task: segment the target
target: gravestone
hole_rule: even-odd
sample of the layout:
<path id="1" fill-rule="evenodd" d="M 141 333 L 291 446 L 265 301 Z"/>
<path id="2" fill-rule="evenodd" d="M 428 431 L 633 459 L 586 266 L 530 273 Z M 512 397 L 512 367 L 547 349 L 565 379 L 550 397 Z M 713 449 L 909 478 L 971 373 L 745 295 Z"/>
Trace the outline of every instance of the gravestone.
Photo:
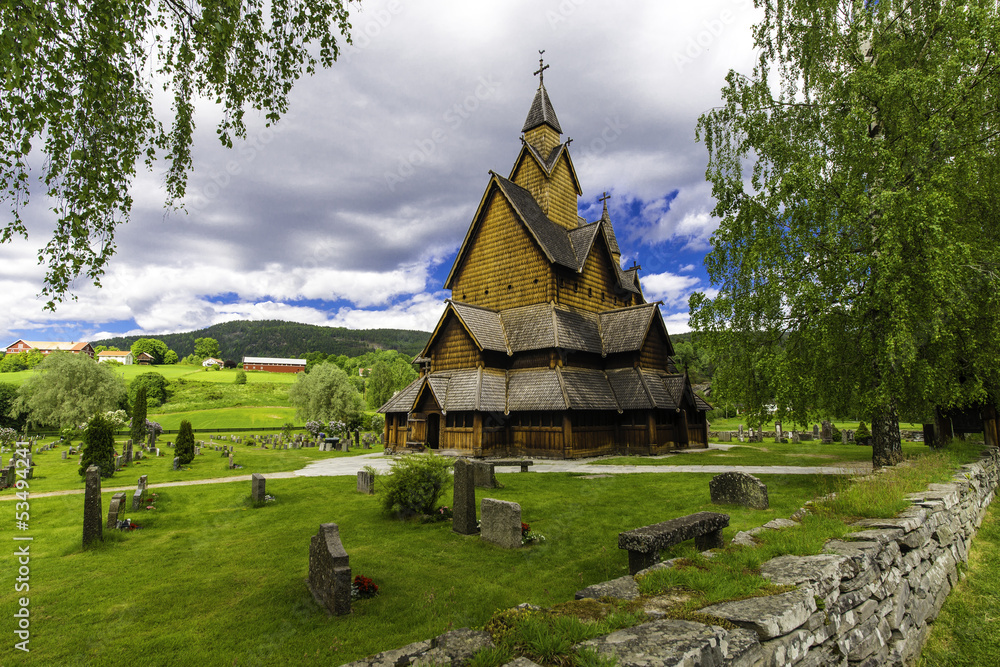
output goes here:
<path id="1" fill-rule="evenodd" d="M 355 446 L 360 446 L 360 430 L 356 430 L 354 436 Z"/>
<path id="2" fill-rule="evenodd" d="M 265 501 L 265 480 L 264 476 L 258 473 L 253 473 L 251 479 L 251 500 L 256 503 L 261 503 Z"/>
<path id="3" fill-rule="evenodd" d="M 116 529 L 119 519 L 119 515 L 125 504 L 126 500 L 126 496 L 125 492 L 119 492 L 114 494 L 109 505 L 106 527 L 110 529 Z"/>
<path id="4" fill-rule="evenodd" d="M 175 457 L 173 460 L 173 470 L 175 471 L 180 470 L 180 461 L 179 457 Z"/>
<path id="5" fill-rule="evenodd" d="M 732 441 L 732 431 L 724 431 L 719 433 L 719 441 L 728 443 Z"/>
<path id="6" fill-rule="evenodd" d="M 855 436 L 855 431 L 851 430 L 846 430 L 845 432 L 844 430 L 845 436 L 846 443 L 847 442 L 854 442 Z"/>
<path id="7" fill-rule="evenodd" d="M 100 470 L 98 466 L 91 465 L 86 469 L 86 473 L 83 527 L 83 546 L 85 547 L 95 540 L 103 540 L 101 485 Z"/>
<path id="8" fill-rule="evenodd" d="M 814 438 L 818 438 L 820 435 L 820 429 L 819 425 L 814 425 L 812 434 Z"/>
<path id="9" fill-rule="evenodd" d="M 357 491 L 363 493 L 370 495 L 374 495 L 374 476 L 370 471 L 362 470 L 357 472 Z"/>
<path id="10" fill-rule="evenodd" d="M 813 437 L 811 433 L 803 433 L 799 435 L 801 443 L 802 442 L 809 442 L 813 440 Z"/>
<path id="11" fill-rule="evenodd" d="M 481 535 L 482 539 L 508 549 L 520 548 L 522 544 L 521 537 L 521 508 L 519 504 L 511 502 L 488 498 L 483 498 L 481 505 Z"/>
<path id="12" fill-rule="evenodd" d="M 351 570 L 348 556 L 340 540 L 338 525 L 333 523 L 320 524 L 318 533 L 310 539 L 308 586 L 315 600 L 329 613 L 335 615 L 342 615 L 351 613 Z"/>
<path id="13" fill-rule="evenodd" d="M 144 474 L 139 477 L 137 484 L 137 487 L 143 491 L 147 488 L 147 475 Z"/>
<path id="14" fill-rule="evenodd" d="M 474 479 L 475 487 L 480 488 L 487 488 L 491 489 L 500 488 L 495 476 L 495 466 L 491 463 L 480 461 L 473 461 Z"/>
<path id="15" fill-rule="evenodd" d="M 476 523 L 474 468 L 472 463 L 464 458 L 459 458 L 454 464 L 453 515 L 453 531 L 465 535 L 472 535 L 479 532 Z"/>
<path id="16" fill-rule="evenodd" d="M 738 429 L 738 437 L 742 438 L 744 434 L 744 426 L 743 424 L 739 424 Z"/>
<path id="17" fill-rule="evenodd" d="M 782 426 L 781 422 L 775 422 L 775 442 L 780 443 L 783 437 Z"/>
<path id="18" fill-rule="evenodd" d="M 234 465 L 232 452 L 231 454 L 230 452 L 228 459 L 228 465 L 229 469 L 233 469 Z"/>
<path id="19" fill-rule="evenodd" d="M 64 451 L 62 453 L 62 459 L 65 460 L 67 459 L 67 453 L 68 452 Z"/>
<path id="20" fill-rule="evenodd" d="M 130 441 L 124 448 L 125 455 L 124 453 L 124 460 L 125 464 L 130 464 L 133 459 L 133 449 Z"/>
<path id="21" fill-rule="evenodd" d="M 345 438 L 341 443 L 341 451 L 344 452 L 349 452 L 350 450 L 350 440 L 349 438 Z"/>
<path id="22" fill-rule="evenodd" d="M 833 442 L 832 429 L 832 424 L 828 421 L 824 420 L 822 423 L 822 444 L 830 444 Z"/>
<path id="23" fill-rule="evenodd" d="M 800 436 L 798 432 L 797 431 L 793 431 L 791 436 L 791 440 L 792 444 L 799 444 L 800 440 Z"/>
<path id="24" fill-rule="evenodd" d="M 140 488 L 137 488 L 133 495 L 131 509 L 134 510 L 138 510 L 142 508 L 143 504 L 144 494 L 144 490 Z"/>
<path id="25" fill-rule="evenodd" d="M 224 447 L 222 449 L 221 457 L 224 458 L 228 456 L 229 454 L 228 449 Z"/>
<path id="26" fill-rule="evenodd" d="M 768 493 L 766 485 L 754 476 L 743 472 L 725 472 L 712 478 L 709 482 L 711 502 L 715 504 L 734 504 L 755 509 L 769 509 Z"/>

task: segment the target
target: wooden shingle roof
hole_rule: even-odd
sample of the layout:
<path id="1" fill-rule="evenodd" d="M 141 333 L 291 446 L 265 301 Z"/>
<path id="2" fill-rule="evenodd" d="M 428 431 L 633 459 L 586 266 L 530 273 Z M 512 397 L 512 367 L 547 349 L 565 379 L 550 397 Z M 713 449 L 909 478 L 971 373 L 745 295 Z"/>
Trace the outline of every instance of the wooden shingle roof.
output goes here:
<path id="1" fill-rule="evenodd" d="M 388 401 L 376 411 L 383 413 L 410 412 L 414 409 L 415 402 L 420 390 L 425 385 L 426 377 L 420 377 L 415 380 L 398 392 Z"/>
<path id="2" fill-rule="evenodd" d="M 619 410 L 620 406 L 606 374 L 601 370 L 578 368 L 564 368 L 559 369 L 571 409 L 578 410 Z"/>
<path id="3" fill-rule="evenodd" d="M 604 348 L 604 354 L 611 354 L 635 350 L 639 349 L 646 337 L 653 322 L 654 316 L 659 312 L 657 303 L 651 303 L 637 306 L 607 311 L 600 313 L 600 323 Z"/>
<path id="4" fill-rule="evenodd" d="M 542 368 L 544 369 L 531 369 L 513 370 L 508 372 L 507 411 L 565 410 L 568 406 L 559 375 L 555 369 Z"/>
<path id="5" fill-rule="evenodd" d="M 540 84 L 532 103 L 522 129 L 523 134 L 543 124 L 547 124 L 557 132 L 561 134 L 562 130 L 544 86 Z"/>
<path id="6" fill-rule="evenodd" d="M 566 229 L 549 220 L 529 191 L 501 176 L 493 173 L 494 178 L 518 214 L 542 249 L 549 261 L 578 271 L 581 264 L 569 239 Z"/>
<path id="7" fill-rule="evenodd" d="M 495 311 L 477 306 L 449 300 L 450 307 L 454 309 L 481 349 L 485 349 L 504 352 L 508 352 L 508 346 L 499 313 Z"/>

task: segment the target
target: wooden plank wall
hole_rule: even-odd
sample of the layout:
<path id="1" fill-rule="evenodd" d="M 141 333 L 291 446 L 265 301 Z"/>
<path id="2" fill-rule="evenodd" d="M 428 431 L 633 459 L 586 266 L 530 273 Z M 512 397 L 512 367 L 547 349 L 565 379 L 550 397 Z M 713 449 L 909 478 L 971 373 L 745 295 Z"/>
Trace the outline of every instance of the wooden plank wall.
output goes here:
<path id="1" fill-rule="evenodd" d="M 550 268 L 548 261 L 537 244 L 530 236 L 505 198 L 496 193 L 489 201 L 481 223 L 469 243 L 466 254 L 452 282 L 452 297 L 457 300 L 499 310 L 527 304 L 544 302 Z"/>
<path id="2" fill-rule="evenodd" d="M 560 271 L 561 283 L 557 280 L 557 289 L 556 298 L 557 302 L 593 312 L 598 312 L 616 307 L 614 301 L 617 280 L 612 268 L 613 262 L 602 236 L 596 240 L 581 274 L 568 274 Z M 619 300 L 618 308 L 625 303 Z"/>
<path id="3" fill-rule="evenodd" d="M 645 368 L 660 370 L 664 370 L 667 368 L 668 350 L 667 340 L 658 325 L 654 324 L 651 328 L 650 334 L 646 339 L 640 351 L 640 363 Z"/>
<path id="4" fill-rule="evenodd" d="M 439 333 L 434 345 L 429 351 L 432 360 L 431 371 L 435 371 L 462 368 L 475 368 L 481 356 L 478 348 L 456 315 L 450 312 L 444 325 Z"/>

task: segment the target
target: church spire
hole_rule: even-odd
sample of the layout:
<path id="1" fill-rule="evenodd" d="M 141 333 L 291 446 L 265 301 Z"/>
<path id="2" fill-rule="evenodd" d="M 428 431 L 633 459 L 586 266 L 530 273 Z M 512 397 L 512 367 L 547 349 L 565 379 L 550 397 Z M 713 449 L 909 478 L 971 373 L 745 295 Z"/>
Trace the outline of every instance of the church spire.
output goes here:
<path id="1" fill-rule="evenodd" d="M 521 133 L 527 133 L 536 128 L 546 125 L 555 130 L 558 135 L 562 135 L 562 130 L 543 83 L 544 71 L 551 66 L 544 64 L 542 56 L 545 50 L 540 50 L 539 69 L 533 73 L 539 77 L 539 85 Z"/>

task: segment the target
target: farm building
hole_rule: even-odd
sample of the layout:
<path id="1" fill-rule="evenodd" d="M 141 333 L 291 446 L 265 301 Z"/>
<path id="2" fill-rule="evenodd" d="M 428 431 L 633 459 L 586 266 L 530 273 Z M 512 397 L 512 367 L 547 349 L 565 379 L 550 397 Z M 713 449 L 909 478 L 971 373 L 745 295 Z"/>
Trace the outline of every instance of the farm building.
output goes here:
<path id="1" fill-rule="evenodd" d="M 278 358 L 254 357 L 247 356 L 243 358 L 243 366 L 244 370 L 290 373 L 304 372 L 307 363 L 306 359 Z"/>
<path id="2" fill-rule="evenodd" d="M 43 341 L 27 341 L 20 339 L 9 345 L 5 350 L 5 354 L 16 354 L 31 350 L 36 350 L 41 352 L 42 354 L 47 355 L 53 352 L 66 351 L 76 354 L 83 353 L 94 359 L 95 354 L 92 346 L 86 342 L 65 342 Z"/>
<path id="3" fill-rule="evenodd" d="M 112 351 L 107 350 L 97 353 L 97 358 L 98 362 L 113 361 L 117 361 L 125 365 L 133 365 L 134 361 L 134 358 L 131 351 Z"/>
<path id="4" fill-rule="evenodd" d="M 446 449 L 477 456 L 522 455 L 568 458 L 616 453 L 657 453 L 679 448 L 707 446 L 707 403 L 694 393 L 685 374 L 678 373 L 671 358 L 673 348 L 657 302 L 646 303 L 637 274 L 640 267 L 621 269 L 621 255 L 605 202 L 602 217 L 590 223 L 578 216 L 577 199 L 582 192 L 562 130 L 541 80 L 523 128 L 522 146 L 508 178 L 493 172 L 445 284 L 452 296 L 420 357 L 420 377 L 378 409 L 386 415 L 385 437 L 388 447 Z"/>

